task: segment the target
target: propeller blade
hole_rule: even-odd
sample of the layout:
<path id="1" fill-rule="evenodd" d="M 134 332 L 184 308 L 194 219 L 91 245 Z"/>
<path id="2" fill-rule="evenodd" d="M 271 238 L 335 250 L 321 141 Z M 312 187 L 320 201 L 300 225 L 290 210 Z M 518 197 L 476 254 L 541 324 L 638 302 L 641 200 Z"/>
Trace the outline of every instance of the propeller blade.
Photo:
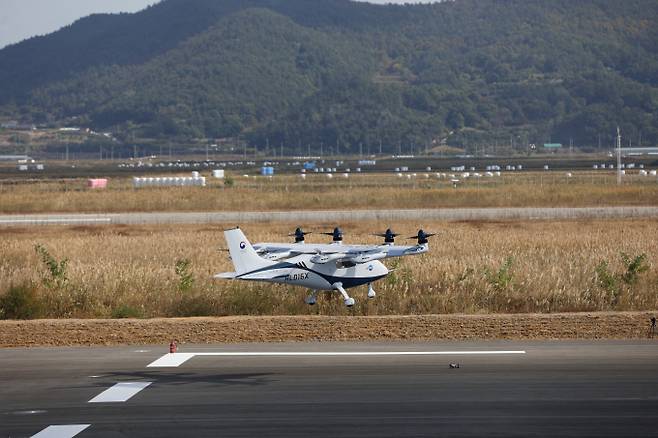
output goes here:
<path id="1" fill-rule="evenodd" d="M 398 233 L 394 233 L 389 227 L 384 233 L 377 233 L 372 235 L 385 238 L 384 242 L 387 243 L 394 243 L 394 239 L 399 235 Z"/>
<path id="2" fill-rule="evenodd" d="M 407 238 L 408 240 L 413 239 L 417 239 L 419 245 L 420 244 L 424 244 L 428 242 L 428 238 L 433 236 L 437 234 L 435 233 L 426 233 L 423 229 L 419 230 L 416 236 L 412 236 Z"/>
<path id="3" fill-rule="evenodd" d="M 340 227 L 336 227 L 332 232 L 325 232 L 319 233 L 325 235 L 332 236 L 334 242 L 342 241 L 343 233 Z"/>
<path id="4" fill-rule="evenodd" d="M 312 233 L 308 232 L 304 232 L 301 227 L 297 227 L 294 233 L 288 234 L 288 236 L 295 237 L 295 242 L 298 243 L 304 242 L 306 234 L 307 235 Z"/>

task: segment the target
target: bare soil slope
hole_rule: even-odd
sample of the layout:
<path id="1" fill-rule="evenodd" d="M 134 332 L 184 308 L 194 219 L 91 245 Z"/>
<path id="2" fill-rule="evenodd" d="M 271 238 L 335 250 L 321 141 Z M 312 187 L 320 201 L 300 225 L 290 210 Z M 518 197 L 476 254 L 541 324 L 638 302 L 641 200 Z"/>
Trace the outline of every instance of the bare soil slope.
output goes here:
<path id="1" fill-rule="evenodd" d="M 595 312 L 589 313 L 535 314 L 442 315 L 349 317 L 309 316 L 225 317 L 175 318 L 104 320 L 72 319 L 62 320 L 0 321 L 0 347 L 164 344 L 174 340 L 180 343 L 226 343 L 249 342 L 318 341 L 398 340 L 567 339 L 640 339 L 649 337 L 650 317 L 658 312 Z"/>

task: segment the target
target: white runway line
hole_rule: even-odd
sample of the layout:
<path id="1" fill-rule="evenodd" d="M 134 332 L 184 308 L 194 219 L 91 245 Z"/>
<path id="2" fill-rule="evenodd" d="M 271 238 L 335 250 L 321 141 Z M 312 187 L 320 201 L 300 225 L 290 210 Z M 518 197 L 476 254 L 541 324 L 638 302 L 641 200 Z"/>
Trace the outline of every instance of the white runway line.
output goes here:
<path id="1" fill-rule="evenodd" d="M 49 426 L 36 434 L 31 437 L 33 438 L 69 438 L 73 437 L 89 427 L 91 424 L 79 424 L 75 425 L 53 425 Z"/>
<path id="2" fill-rule="evenodd" d="M 236 357 L 279 356 L 277 357 L 296 356 L 404 356 L 427 356 L 450 355 L 502 355 L 525 354 L 525 350 L 465 350 L 463 351 L 380 351 L 352 352 L 348 351 L 342 352 L 209 352 L 187 353 L 168 353 L 146 366 L 149 367 L 178 367 L 195 356 L 213 356 Z"/>
<path id="3" fill-rule="evenodd" d="M 32 219 L 0 219 L 0 224 L 7 224 L 30 223 L 61 223 L 68 224 L 66 223 L 89 222 L 95 222 L 108 223 L 112 220 L 109 218 L 42 218 L 44 219 L 37 218 Z"/>
<path id="4" fill-rule="evenodd" d="M 193 357 L 194 357 L 195 353 L 167 353 L 158 359 L 146 366 L 149 367 L 177 367 Z"/>
<path id="5" fill-rule="evenodd" d="M 120 382 L 109 388 L 90 400 L 89 403 L 125 402 L 138 393 L 150 385 L 153 382 L 145 382 L 142 381 L 138 382 Z"/>

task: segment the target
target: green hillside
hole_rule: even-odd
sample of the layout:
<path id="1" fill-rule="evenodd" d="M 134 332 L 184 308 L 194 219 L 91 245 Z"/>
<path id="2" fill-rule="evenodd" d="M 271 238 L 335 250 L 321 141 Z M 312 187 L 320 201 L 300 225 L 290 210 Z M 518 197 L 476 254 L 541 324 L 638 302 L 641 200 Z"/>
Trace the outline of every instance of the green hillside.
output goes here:
<path id="1" fill-rule="evenodd" d="M 0 50 L 0 113 L 39 123 L 60 123 L 75 116 L 77 123 L 134 137 L 224 138 L 238 136 L 260 146 L 284 144 L 288 150 L 324 145 L 345 151 L 362 149 L 397 151 L 401 144 L 422 146 L 445 138 L 457 145 L 559 141 L 584 146 L 610 145 L 616 124 L 621 125 L 627 139 L 647 145 L 658 143 L 658 2 L 645 0 L 528 1 L 524 0 L 459 0 L 428 5 L 382 6 L 338 0 L 166 0 L 139 13 L 91 16 L 48 36 L 33 39 Z"/>

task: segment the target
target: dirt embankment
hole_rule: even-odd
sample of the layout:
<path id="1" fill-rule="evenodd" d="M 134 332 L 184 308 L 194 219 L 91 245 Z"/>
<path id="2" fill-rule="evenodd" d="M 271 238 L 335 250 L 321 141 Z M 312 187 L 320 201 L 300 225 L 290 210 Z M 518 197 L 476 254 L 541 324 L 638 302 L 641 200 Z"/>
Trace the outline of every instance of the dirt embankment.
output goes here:
<path id="1" fill-rule="evenodd" d="M 226 343 L 249 342 L 316 341 L 399 340 L 473 340 L 516 339 L 645 339 L 649 336 L 650 318 L 658 312 L 595 312 L 589 313 L 537 314 L 456 315 L 349 317 L 305 316 L 253 317 L 216 317 L 106 320 L 54 320 L 0 321 L 0 347 L 160 344 L 175 340 L 181 343 Z"/>

